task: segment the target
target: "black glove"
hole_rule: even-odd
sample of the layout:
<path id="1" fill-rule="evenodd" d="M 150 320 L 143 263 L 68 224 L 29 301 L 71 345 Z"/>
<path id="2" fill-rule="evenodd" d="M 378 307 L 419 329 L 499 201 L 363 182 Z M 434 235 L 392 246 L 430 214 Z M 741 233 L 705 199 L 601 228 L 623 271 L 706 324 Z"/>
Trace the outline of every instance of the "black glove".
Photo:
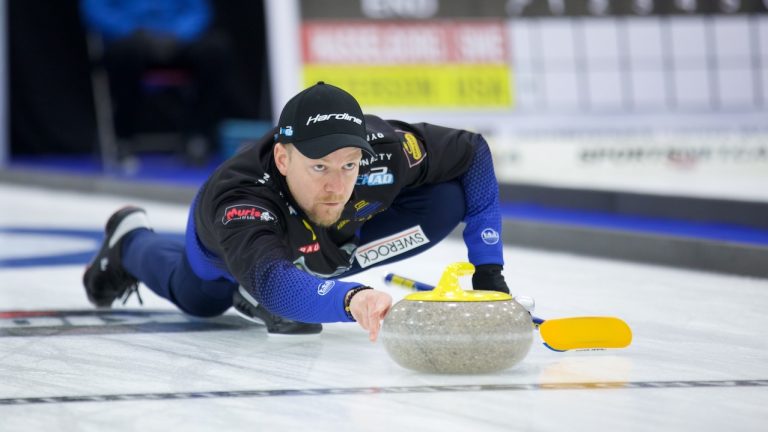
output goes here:
<path id="1" fill-rule="evenodd" d="M 510 292 L 502 274 L 503 267 L 501 265 L 493 264 L 475 265 L 475 271 L 472 277 L 473 290 L 488 290 L 502 292 L 507 294 Z"/>

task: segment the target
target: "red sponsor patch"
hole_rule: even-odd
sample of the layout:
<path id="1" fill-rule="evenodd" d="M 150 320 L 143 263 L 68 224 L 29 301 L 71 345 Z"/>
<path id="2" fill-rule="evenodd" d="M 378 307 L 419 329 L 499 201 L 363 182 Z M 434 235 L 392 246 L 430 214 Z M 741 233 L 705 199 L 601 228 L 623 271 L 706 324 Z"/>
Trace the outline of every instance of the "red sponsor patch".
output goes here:
<path id="1" fill-rule="evenodd" d="M 320 250 L 320 246 L 318 242 L 314 242 L 314 243 L 308 245 L 302 246 L 298 248 L 299 251 L 305 254 L 318 252 Z"/>
<path id="2" fill-rule="evenodd" d="M 236 221 L 258 221 L 273 222 L 277 220 L 273 213 L 261 207 L 249 204 L 240 204 L 238 205 L 230 206 L 225 209 L 222 219 L 222 223 L 226 225 L 231 222 Z"/>

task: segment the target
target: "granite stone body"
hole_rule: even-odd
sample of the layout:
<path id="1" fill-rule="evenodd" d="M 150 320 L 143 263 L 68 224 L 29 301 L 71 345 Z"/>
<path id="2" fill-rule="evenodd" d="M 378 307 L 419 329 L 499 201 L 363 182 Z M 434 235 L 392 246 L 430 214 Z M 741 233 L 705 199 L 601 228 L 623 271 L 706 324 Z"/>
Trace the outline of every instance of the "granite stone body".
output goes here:
<path id="1" fill-rule="evenodd" d="M 526 356 L 532 343 L 533 329 L 530 313 L 514 300 L 465 302 L 427 301 L 402 300 L 393 306 L 384 321 L 381 335 L 386 350 L 397 363 L 406 368 L 429 373 L 467 374 L 496 372 L 514 366 Z"/>

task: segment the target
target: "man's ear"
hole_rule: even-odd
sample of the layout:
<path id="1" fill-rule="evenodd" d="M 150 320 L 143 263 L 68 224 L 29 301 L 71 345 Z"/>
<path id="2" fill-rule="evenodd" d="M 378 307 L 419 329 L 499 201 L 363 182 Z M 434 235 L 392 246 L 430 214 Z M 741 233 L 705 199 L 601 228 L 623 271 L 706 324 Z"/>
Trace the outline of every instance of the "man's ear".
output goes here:
<path id="1" fill-rule="evenodd" d="M 290 157 L 289 153 L 289 149 L 283 144 L 278 142 L 274 145 L 273 149 L 273 153 L 275 164 L 279 172 L 284 176 L 286 176 L 288 169 L 288 162 Z"/>

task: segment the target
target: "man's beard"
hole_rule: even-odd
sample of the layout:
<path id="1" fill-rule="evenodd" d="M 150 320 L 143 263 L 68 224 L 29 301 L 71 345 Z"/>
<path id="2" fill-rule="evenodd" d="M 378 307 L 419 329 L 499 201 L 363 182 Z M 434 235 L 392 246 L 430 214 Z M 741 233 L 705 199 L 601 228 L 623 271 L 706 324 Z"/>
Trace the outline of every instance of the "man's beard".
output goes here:
<path id="1" fill-rule="evenodd" d="M 329 228 L 336 224 L 340 220 L 342 212 L 341 211 L 331 220 L 327 219 L 329 218 L 324 218 L 324 220 L 318 220 L 314 215 L 308 215 L 310 220 L 316 225 L 323 228 Z"/>
<path id="2" fill-rule="evenodd" d="M 321 220 L 318 214 L 312 214 L 309 212 L 305 211 L 309 218 L 315 225 L 325 228 L 329 228 L 336 224 L 340 219 L 344 209 L 343 203 L 338 210 L 338 213 L 334 214 L 332 218 L 327 217 L 325 212 Z M 341 201 L 341 197 L 328 197 L 320 202 L 337 202 Z M 320 208 L 323 208 L 322 204 L 320 204 Z"/>

